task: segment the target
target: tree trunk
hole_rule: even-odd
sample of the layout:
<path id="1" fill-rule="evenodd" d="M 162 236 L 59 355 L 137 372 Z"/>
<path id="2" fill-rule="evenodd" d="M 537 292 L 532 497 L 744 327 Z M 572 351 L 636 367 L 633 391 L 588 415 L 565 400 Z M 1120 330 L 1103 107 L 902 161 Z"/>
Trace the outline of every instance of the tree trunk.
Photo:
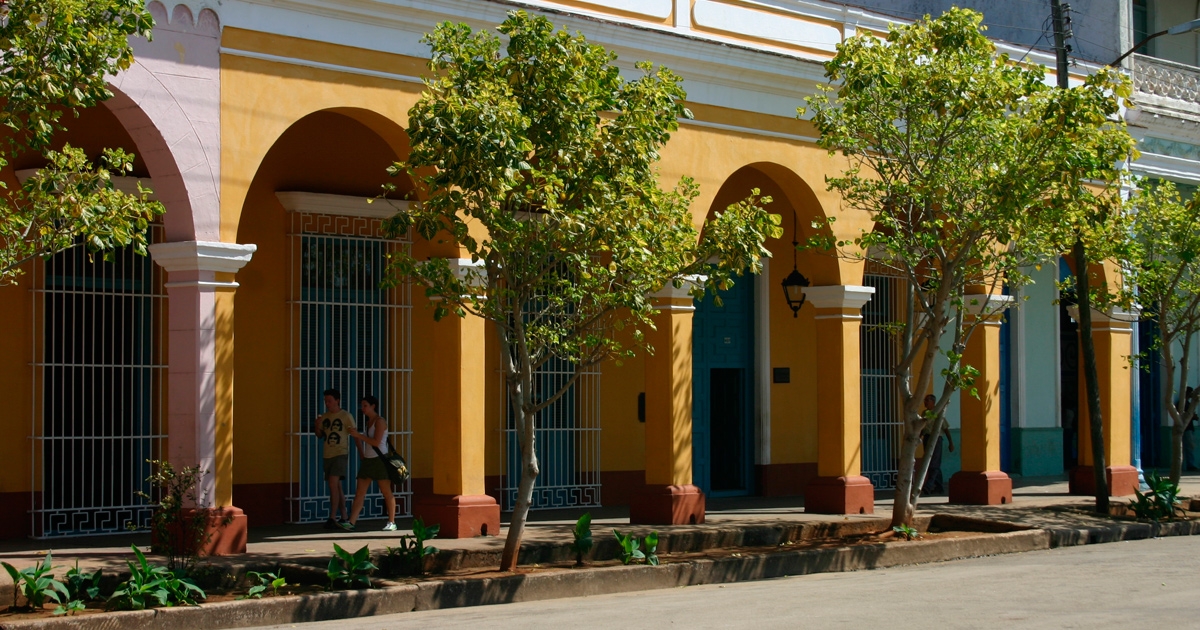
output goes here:
<path id="1" fill-rule="evenodd" d="M 1172 483 L 1177 485 L 1180 481 L 1183 465 L 1183 441 L 1186 425 L 1180 425 L 1178 421 L 1173 420 L 1172 425 L 1171 455 L 1170 472 L 1170 479 Z"/>
<path id="2" fill-rule="evenodd" d="M 1077 239 L 1073 247 L 1073 255 L 1076 267 L 1077 295 L 1079 318 L 1079 330 L 1088 405 L 1093 466 L 1096 494 L 1096 509 L 1098 513 L 1107 515 L 1109 511 L 1109 490 L 1107 485 L 1103 427 L 1103 418 L 1094 343 L 1092 336 L 1091 306 L 1087 255 L 1082 240 Z"/>
<path id="3" fill-rule="evenodd" d="M 517 494 L 517 499 L 511 519 L 500 566 L 501 571 L 516 571 L 520 547 L 527 518 L 531 503 L 535 480 L 540 473 L 535 448 L 535 414 L 523 412 L 521 421 L 524 427 L 524 434 L 520 444 L 521 448 L 522 471 Z"/>
<path id="4" fill-rule="evenodd" d="M 921 441 L 919 430 L 910 429 L 911 423 L 905 422 L 906 430 L 901 452 L 899 456 L 899 467 L 891 523 L 892 527 L 900 525 L 911 526 L 915 508 L 913 485 L 915 481 L 914 472 L 917 446 Z"/>

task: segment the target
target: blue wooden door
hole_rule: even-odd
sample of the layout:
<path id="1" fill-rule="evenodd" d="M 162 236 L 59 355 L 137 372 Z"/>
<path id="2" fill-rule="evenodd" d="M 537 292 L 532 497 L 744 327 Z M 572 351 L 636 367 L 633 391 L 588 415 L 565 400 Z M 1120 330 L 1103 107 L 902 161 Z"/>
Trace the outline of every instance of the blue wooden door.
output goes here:
<path id="1" fill-rule="evenodd" d="M 693 324 L 693 483 L 710 496 L 742 496 L 753 492 L 753 305 L 753 277 L 740 277 L 731 289 L 721 294 L 723 305 L 717 306 L 711 297 L 697 303 Z"/>

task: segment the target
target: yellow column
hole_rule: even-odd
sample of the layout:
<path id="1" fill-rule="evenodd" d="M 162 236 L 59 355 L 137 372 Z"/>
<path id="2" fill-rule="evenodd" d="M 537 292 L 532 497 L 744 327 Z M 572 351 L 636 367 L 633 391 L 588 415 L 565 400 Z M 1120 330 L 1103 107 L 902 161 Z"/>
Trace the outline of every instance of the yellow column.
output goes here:
<path id="1" fill-rule="evenodd" d="M 861 476 L 861 398 L 860 345 L 861 309 L 874 295 L 874 288 L 850 285 L 807 287 L 804 292 L 807 301 L 815 310 L 817 360 L 820 364 L 818 375 L 818 477 L 811 482 L 805 493 L 805 511 L 814 513 L 859 514 L 873 513 L 874 489 L 869 480 Z"/>
<path id="2" fill-rule="evenodd" d="M 960 396 L 961 433 L 960 446 L 962 469 L 951 477 L 949 484 L 949 502 L 983 505 L 1005 504 L 1012 502 L 1012 480 L 1001 470 L 1000 451 L 1001 412 L 1000 407 L 1000 336 L 1003 312 L 1012 302 L 1011 296 L 978 294 L 966 296 L 966 309 L 977 322 L 964 353 L 963 362 L 979 371 L 974 386 L 978 394 L 978 398 L 965 391 Z"/>
<path id="3" fill-rule="evenodd" d="M 433 437 L 434 466 L 433 492 L 440 495 L 484 495 L 484 419 L 485 355 L 484 350 L 486 322 L 480 318 L 447 316 L 432 326 L 435 349 L 433 366 L 434 382 L 433 399 L 440 402 L 433 407 L 433 423 L 436 428 Z"/>
<path id="4" fill-rule="evenodd" d="M 645 470 L 646 488 L 632 498 L 630 508 L 631 523 L 648 524 L 680 524 L 703 523 L 705 514 L 705 496 L 692 482 L 692 321 L 695 306 L 689 292 L 691 285 L 687 284 L 680 288 L 669 286 L 654 296 L 659 313 L 654 319 L 656 329 L 646 335 L 655 352 L 645 358 Z"/>
<path id="5" fill-rule="evenodd" d="M 1131 495 L 1138 486 L 1137 470 L 1131 464 L 1131 387 L 1128 358 L 1131 352 L 1131 322 L 1137 318 L 1135 314 L 1115 309 L 1107 313 L 1092 312 L 1092 338 L 1095 346 L 1098 380 L 1100 392 L 1107 480 L 1110 494 L 1114 496 Z M 1091 449 L 1090 416 L 1082 357 L 1080 363 L 1079 407 L 1082 411 L 1079 421 L 1079 466 L 1071 472 L 1070 489 L 1072 493 L 1090 495 L 1095 493 L 1095 482 Z M 1074 317 L 1078 310 L 1072 309 Z"/>
<path id="6" fill-rule="evenodd" d="M 485 494 L 485 389 L 487 377 L 485 347 L 486 321 L 470 315 L 463 318 L 451 314 L 433 325 L 434 359 L 432 367 L 434 377 L 433 406 L 433 495 L 416 497 L 412 512 L 427 523 L 440 523 L 442 537 L 459 538 L 499 534 L 499 506 L 493 497 Z M 463 273 L 467 267 L 477 265 L 468 259 L 451 259 L 451 267 Z"/>

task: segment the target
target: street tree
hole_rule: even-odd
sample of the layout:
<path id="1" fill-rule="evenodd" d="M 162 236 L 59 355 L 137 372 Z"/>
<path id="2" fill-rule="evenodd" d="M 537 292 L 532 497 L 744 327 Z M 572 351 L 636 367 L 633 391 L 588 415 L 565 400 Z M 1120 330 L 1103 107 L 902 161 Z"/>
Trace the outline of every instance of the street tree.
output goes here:
<path id="1" fill-rule="evenodd" d="M 519 488 L 500 567 L 514 570 L 539 468 L 535 433 L 542 412 L 572 388 L 581 374 L 605 361 L 626 359 L 639 350 L 652 351 L 644 337 L 656 312 L 651 295 L 660 289 L 707 275 L 707 284 L 693 283 L 695 295 L 729 287 L 743 271 L 759 272 L 766 238 L 780 236 L 779 216 L 768 214 L 757 191 L 710 219 L 699 234 L 690 209 L 698 187 L 686 176 L 670 190 L 660 189 L 655 165 L 679 118 L 689 117 L 678 75 L 640 62 L 635 79 L 623 79 L 611 52 L 564 30 L 556 31 L 547 19 L 516 11 L 497 28 L 504 37 L 446 22 L 424 38 L 433 51 L 424 93 L 409 113 L 410 156 L 390 169 L 392 174 L 407 173 L 417 182 L 420 200 L 388 222 L 394 234 L 412 229 L 425 239 L 451 241 L 475 264 L 456 274 L 445 258 L 421 261 L 401 252 L 391 260 L 391 281 L 412 278 L 433 302 L 435 318 L 477 316 L 494 324 L 501 350 L 501 365 L 521 456 Z M 536 375 L 552 358 L 566 361 L 574 371 L 569 378 L 552 382 Z"/>
<path id="2" fill-rule="evenodd" d="M 1001 315 L 1011 301 L 1000 296 L 1006 286 L 1013 293 L 1029 280 L 1028 269 L 1058 254 L 1067 201 L 1077 205 L 1078 191 L 1064 172 L 1100 178 L 1103 164 L 1111 170 L 1128 137 L 1118 123 L 1109 122 L 1116 105 L 1113 74 L 1096 73 L 1081 87 L 1061 93 L 1046 86 L 1043 68 L 1018 64 L 998 52 L 984 34 L 979 13 L 954 8 L 936 19 L 927 16 L 911 25 L 892 28 L 883 40 L 868 32 L 845 40 L 825 68 L 830 84 L 808 101 L 823 147 L 849 158 L 849 167 L 828 181 L 829 188 L 841 194 L 844 206 L 871 215 L 875 227 L 839 241 L 829 236 L 812 239 L 810 246 L 886 266 L 906 280 L 907 293 L 898 297 L 908 310 L 902 320 L 888 325 L 898 338 L 899 358 L 893 369 L 902 403 L 903 439 L 899 455 L 893 525 L 910 525 L 932 454 L 932 445 L 945 423 L 944 411 L 957 390 L 975 397 L 978 368 L 964 362 L 964 352 L 976 327 Z M 923 409 L 923 398 L 931 392 L 937 400 L 932 410 Z M 924 435 L 927 439 L 924 458 L 915 458 Z M 939 355 L 946 366 L 934 373 Z"/>
<path id="3" fill-rule="evenodd" d="M 1131 223 L 1132 249 L 1123 267 L 1126 285 L 1136 289 L 1136 300 L 1144 307 L 1143 317 L 1156 323 L 1156 333 L 1147 354 L 1160 356 L 1164 372 L 1163 405 L 1172 419 L 1170 479 L 1178 484 L 1182 472 L 1184 431 L 1200 404 L 1200 387 L 1186 397 L 1192 351 L 1200 330 L 1200 229 L 1200 205 L 1195 197 L 1184 203 L 1175 185 L 1168 181 L 1142 180 L 1129 200 Z"/>
<path id="4" fill-rule="evenodd" d="M 67 145 L 55 147 L 55 138 L 81 109 L 95 106 L 112 96 L 106 78 L 129 67 L 133 60 L 129 37 L 149 37 L 154 23 L 141 0 L 0 0 L 0 126 L 0 170 L 8 167 L 15 158 L 37 153 L 45 165 L 25 181 L 0 180 L 0 285 L 16 283 L 24 263 L 82 244 L 90 250 L 107 255 L 117 248 L 129 246 L 144 255 L 149 224 L 162 210 L 160 204 L 150 201 L 148 189 L 129 194 L 116 189 L 112 177 L 131 173 L 134 156 L 120 149 L 106 149 L 94 162 L 81 149 Z"/>

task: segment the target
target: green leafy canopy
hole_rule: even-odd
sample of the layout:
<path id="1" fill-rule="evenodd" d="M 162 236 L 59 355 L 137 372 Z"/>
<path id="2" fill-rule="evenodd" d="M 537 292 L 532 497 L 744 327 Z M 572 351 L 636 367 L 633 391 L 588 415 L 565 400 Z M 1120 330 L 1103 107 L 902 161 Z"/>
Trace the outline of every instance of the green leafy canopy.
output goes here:
<path id="1" fill-rule="evenodd" d="M 768 199 L 751 190 L 749 198 L 718 213 L 698 231 L 690 208 L 698 186 L 685 176 L 670 190 L 661 189 L 655 164 L 680 119 L 690 117 L 679 75 L 664 68 L 636 63 L 636 79 L 623 78 L 613 53 L 565 30 L 556 31 L 550 21 L 515 10 L 498 28 L 500 35 L 446 22 L 424 39 L 433 49 L 424 94 L 409 113 L 410 156 L 390 170 L 415 179 L 419 200 L 387 223 L 393 234 L 413 230 L 447 256 L 468 258 L 478 266 L 455 271 L 444 257 L 424 261 L 402 252 L 391 259 L 390 280 L 415 279 L 435 305 L 435 317 L 476 315 L 494 323 L 500 340 L 502 364 L 522 454 L 522 481 L 502 565 L 513 568 L 537 468 L 533 432 L 536 413 L 561 397 L 583 372 L 608 359 L 631 356 L 637 349 L 650 349 L 644 333 L 655 325 L 652 294 L 669 285 L 680 287 L 689 275 L 708 275 L 708 286 L 694 292 L 728 288 L 737 274 L 760 271 L 765 239 L 781 235 L 779 216 L 765 212 Z M 551 385 L 534 378 L 535 371 L 554 357 L 572 365 L 574 374 Z"/>
<path id="2" fill-rule="evenodd" d="M 33 151 L 45 166 L 15 189 L 0 181 L 0 284 L 14 283 L 24 262 L 39 257 L 46 257 L 80 243 L 98 253 L 130 245 L 144 255 L 147 226 L 163 211 L 160 204 L 150 201 L 147 189 L 131 194 L 117 190 L 111 178 L 132 173 L 133 157 L 121 150 L 109 149 L 93 161 L 80 149 L 67 145 L 55 147 L 56 136 L 67 127 L 64 120 L 113 96 L 105 78 L 129 67 L 133 60 L 129 36 L 149 37 L 154 23 L 141 0 L 12 0 L 0 4 L 0 52 L 5 62 L 0 77 L 0 124 L 5 132 L 0 142 L 0 169 L 9 165 L 14 158 Z"/>
<path id="3" fill-rule="evenodd" d="M 817 237 L 806 245 L 857 260 L 871 259 L 905 279 L 908 293 L 897 298 L 908 310 L 893 327 L 902 346 L 895 370 L 904 404 L 905 432 L 894 524 L 908 524 L 928 459 L 914 471 L 915 452 L 923 432 L 937 434 L 951 393 L 960 388 L 972 392 L 978 370 L 962 361 L 973 328 L 1000 311 L 995 302 L 971 294 L 1000 294 L 1005 286 L 1014 292 L 1028 280 L 1027 269 L 1066 250 L 1081 232 L 1099 243 L 1112 222 L 1101 220 L 1119 206 L 1104 184 L 1117 179 L 1116 166 L 1133 152 L 1133 143 L 1119 118 L 1119 99 L 1129 95 L 1128 79 L 1105 71 L 1096 72 L 1077 88 L 1062 90 L 1047 85 L 1042 67 L 1014 63 L 983 34 L 982 14 L 953 8 L 939 17 L 892 28 L 884 40 L 868 33 L 846 39 L 825 69 L 830 83 L 799 112 L 812 111 L 822 147 L 848 158 L 843 174 L 828 179 L 828 188 L 841 194 L 843 206 L 871 216 L 873 227 L 848 238 Z M 946 360 L 934 410 L 923 415 L 921 400 L 935 388 L 934 362 L 940 353 Z M 1093 195 L 1089 183 L 1103 190 Z"/>
<path id="4" fill-rule="evenodd" d="M 457 277 L 443 258 L 424 261 L 401 255 L 393 260 L 393 278 L 414 277 L 438 303 L 438 317 L 454 310 L 480 315 L 498 324 L 505 342 L 527 346 L 535 365 L 553 354 L 583 365 L 621 354 L 624 347 L 610 333 L 617 328 L 649 326 L 652 292 L 689 274 L 706 273 L 717 286 L 728 286 L 734 274 L 759 270 L 764 238 L 779 234 L 779 219 L 761 209 L 768 199 L 753 197 L 711 220 L 700 240 L 689 207 L 698 189 L 685 177 L 671 190 L 660 190 L 654 162 L 681 118 L 689 117 L 679 77 L 667 69 L 637 63 L 641 76 L 629 82 L 622 77 L 612 53 L 564 30 L 556 32 L 547 19 L 514 11 L 498 29 L 508 40 L 503 49 L 500 37 L 459 24 L 444 23 L 425 39 L 434 51 L 425 93 L 410 113 L 411 155 L 392 170 L 413 175 L 425 197 L 389 223 L 400 233 L 412 227 L 422 238 L 451 241 L 481 267 Z M 722 262 L 711 269 L 704 263 L 712 257 Z"/>

